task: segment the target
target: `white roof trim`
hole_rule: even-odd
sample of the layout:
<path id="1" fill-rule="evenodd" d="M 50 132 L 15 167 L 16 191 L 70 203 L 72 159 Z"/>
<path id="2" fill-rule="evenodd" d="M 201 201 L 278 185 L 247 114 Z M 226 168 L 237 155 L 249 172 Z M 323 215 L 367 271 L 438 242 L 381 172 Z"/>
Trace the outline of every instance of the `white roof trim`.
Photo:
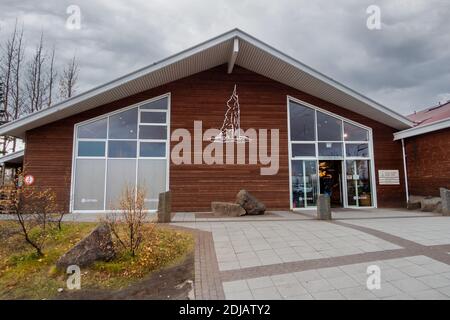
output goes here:
<path id="1" fill-rule="evenodd" d="M 232 73 L 237 57 L 239 50 L 239 39 L 237 38 L 235 38 L 233 44 L 233 49 L 230 55 L 230 58 L 228 64 L 228 74 Z"/>
<path id="2" fill-rule="evenodd" d="M 184 77 L 203 71 L 221 64 L 227 63 L 234 48 L 235 39 L 239 39 L 239 53 L 235 62 L 236 64 L 285 84 L 381 122 L 397 129 L 412 127 L 414 123 L 407 118 L 311 68 L 238 29 L 234 29 L 226 33 L 124 76 L 92 89 L 47 108 L 0 126 L 0 135 L 9 135 L 23 138 L 26 131 L 46 124 L 123 98 Z M 285 72 L 281 68 L 289 68 L 289 73 Z M 308 92 L 307 84 L 309 89 L 316 92 Z M 246 46 L 246 51 L 241 47 Z M 306 81 L 305 88 L 302 87 Z M 264 59 L 264 63 L 259 61 Z"/>
<path id="3" fill-rule="evenodd" d="M 440 130 L 448 128 L 450 128 L 450 118 L 446 118 L 429 124 L 416 126 L 416 127 L 408 129 L 398 132 L 394 133 L 394 140 L 397 140 L 411 137 L 423 134 Z"/>
<path id="4" fill-rule="evenodd" d="M 2 157 L 0 157 L 0 164 L 1 164 L 12 161 L 12 160 L 16 160 L 22 157 L 24 157 L 24 150 L 20 150 L 6 155 Z"/>

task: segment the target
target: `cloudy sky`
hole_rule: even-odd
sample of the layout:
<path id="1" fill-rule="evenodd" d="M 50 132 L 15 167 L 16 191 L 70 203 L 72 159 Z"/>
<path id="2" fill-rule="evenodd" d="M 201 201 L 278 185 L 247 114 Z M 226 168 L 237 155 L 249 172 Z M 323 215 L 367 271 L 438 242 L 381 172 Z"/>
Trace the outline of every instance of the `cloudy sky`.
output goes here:
<path id="1" fill-rule="evenodd" d="M 39 38 L 40 32 L 44 33 L 47 46 L 56 45 L 58 61 L 64 61 L 76 53 L 81 68 L 78 93 L 101 84 L 208 39 L 236 27 L 277 48 L 293 57 L 381 103 L 404 114 L 450 99 L 450 0 L 314 0 L 281 0 L 275 1 L 251 0 L 230 0 L 226 1 L 196 0 L 183 1 L 169 0 L 39 0 L 0 0 L 0 44 L 10 34 L 16 18 L 24 25 L 27 50 L 32 50 Z M 78 5 L 81 10 L 81 30 L 69 30 L 64 26 L 68 17 L 67 8 L 71 4 Z M 369 30 L 366 25 L 368 5 L 377 4 L 381 10 L 381 30 Z"/>

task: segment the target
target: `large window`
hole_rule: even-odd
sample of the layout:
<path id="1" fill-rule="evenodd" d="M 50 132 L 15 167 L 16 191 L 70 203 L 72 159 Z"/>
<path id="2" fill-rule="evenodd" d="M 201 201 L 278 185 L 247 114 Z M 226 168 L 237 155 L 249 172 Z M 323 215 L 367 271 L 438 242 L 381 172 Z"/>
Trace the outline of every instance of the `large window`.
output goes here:
<path id="1" fill-rule="evenodd" d="M 303 208 L 316 206 L 321 176 L 319 170 L 319 161 L 331 160 L 338 163 L 339 176 L 336 180 L 341 185 L 337 187 L 344 192 L 345 198 L 344 206 L 373 206 L 373 191 L 371 173 L 372 157 L 370 139 L 370 129 L 302 102 L 289 100 L 289 114 L 290 162 L 291 188 L 291 199 L 293 208 Z"/>
<path id="2" fill-rule="evenodd" d="M 145 102 L 122 111 L 117 111 L 100 118 L 76 125 L 74 160 L 73 210 L 78 211 L 92 210 L 97 211 L 116 209 L 122 191 L 125 186 L 134 187 L 139 186 L 144 188 L 146 192 L 145 203 L 148 210 L 156 210 L 158 195 L 167 189 L 168 163 L 168 141 L 169 101 L 167 96 L 153 100 Z"/>

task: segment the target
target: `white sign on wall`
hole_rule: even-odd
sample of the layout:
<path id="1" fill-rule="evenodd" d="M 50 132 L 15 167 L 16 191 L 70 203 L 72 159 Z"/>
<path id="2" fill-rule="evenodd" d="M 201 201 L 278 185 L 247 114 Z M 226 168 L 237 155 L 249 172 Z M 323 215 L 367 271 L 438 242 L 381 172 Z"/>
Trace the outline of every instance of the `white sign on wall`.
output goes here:
<path id="1" fill-rule="evenodd" d="M 378 170 L 379 184 L 382 185 L 399 185 L 400 183 L 399 170 Z"/>

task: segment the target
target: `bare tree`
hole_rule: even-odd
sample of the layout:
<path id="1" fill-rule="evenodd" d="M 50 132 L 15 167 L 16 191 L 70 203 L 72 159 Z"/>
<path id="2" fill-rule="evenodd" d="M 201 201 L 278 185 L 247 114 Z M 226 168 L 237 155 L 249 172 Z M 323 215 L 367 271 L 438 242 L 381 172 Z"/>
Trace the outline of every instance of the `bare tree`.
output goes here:
<path id="1" fill-rule="evenodd" d="M 64 100 L 73 96 L 75 92 L 78 79 L 79 71 L 79 66 L 75 54 L 72 59 L 68 62 L 63 71 L 62 75 L 60 79 L 60 85 L 59 89 L 60 93 L 60 98 Z"/>
<path id="2" fill-rule="evenodd" d="M 6 46 L 2 47 L 1 56 L 0 73 L 4 75 L 4 97 L 3 101 L 4 105 L 3 121 L 7 122 L 16 119 L 21 115 L 21 111 L 23 107 L 23 101 L 21 89 L 22 83 L 21 85 L 22 64 L 24 57 L 23 38 L 24 30 L 23 26 L 19 29 L 17 19 L 11 35 L 6 42 Z M 12 151 L 15 151 L 16 145 L 16 138 L 5 136 L 2 139 L 2 144 L 0 153 L 5 154 L 11 149 L 10 143 L 12 142 Z"/>
<path id="3" fill-rule="evenodd" d="M 14 75 L 13 82 L 12 95 L 14 100 L 10 116 L 11 119 L 14 120 L 19 118 L 22 112 L 23 108 L 23 97 L 22 93 L 21 86 L 22 63 L 24 59 L 23 38 L 23 34 L 24 30 L 22 26 L 20 34 L 18 37 L 15 58 L 13 66 L 14 67 L 13 71 Z M 17 141 L 15 137 L 11 139 L 13 140 L 12 152 L 16 151 Z"/>
<path id="4" fill-rule="evenodd" d="M 3 103 L 4 107 L 3 120 L 5 122 L 9 121 L 9 108 L 11 92 L 11 80 L 12 80 L 14 57 L 16 50 L 17 31 L 17 27 L 18 21 L 16 20 L 15 24 L 14 29 L 9 39 L 7 39 L 6 44 L 2 51 L 2 62 L 0 71 L 3 76 Z M 3 135 L 2 140 L 2 145 L 0 153 L 3 155 L 6 154 L 10 138 Z"/>
<path id="5" fill-rule="evenodd" d="M 44 85 L 45 84 L 42 71 L 44 67 L 45 59 L 45 55 L 43 51 L 43 33 L 41 33 L 40 41 L 37 46 L 30 62 L 29 62 L 27 74 L 27 84 L 26 84 L 29 101 L 29 112 L 32 113 L 41 109 L 42 109 L 43 105 Z"/>
<path id="6" fill-rule="evenodd" d="M 51 106 L 58 99 L 66 99 L 72 97 L 76 90 L 79 72 L 79 66 L 75 55 L 68 61 L 61 72 L 57 71 L 56 51 L 55 46 L 49 52 L 45 48 L 43 31 L 31 56 L 27 54 L 24 38 L 24 26 L 20 27 L 17 19 L 14 28 L 4 44 L 0 43 L 0 79 L 3 86 L 3 111 L 0 115 L 0 121 L 4 123 L 17 119 L 22 116 Z M 16 151 L 18 144 L 16 138 L 7 136 L 0 136 L 0 156 L 12 151 Z"/>
<path id="7" fill-rule="evenodd" d="M 48 77 L 48 92 L 47 105 L 49 108 L 52 104 L 53 100 L 53 90 L 55 82 L 56 76 L 57 78 L 57 73 L 55 69 L 54 62 L 55 64 L 55 46 L 53 46 L 53 47 L 50 59 L 50 67 Z"/>

